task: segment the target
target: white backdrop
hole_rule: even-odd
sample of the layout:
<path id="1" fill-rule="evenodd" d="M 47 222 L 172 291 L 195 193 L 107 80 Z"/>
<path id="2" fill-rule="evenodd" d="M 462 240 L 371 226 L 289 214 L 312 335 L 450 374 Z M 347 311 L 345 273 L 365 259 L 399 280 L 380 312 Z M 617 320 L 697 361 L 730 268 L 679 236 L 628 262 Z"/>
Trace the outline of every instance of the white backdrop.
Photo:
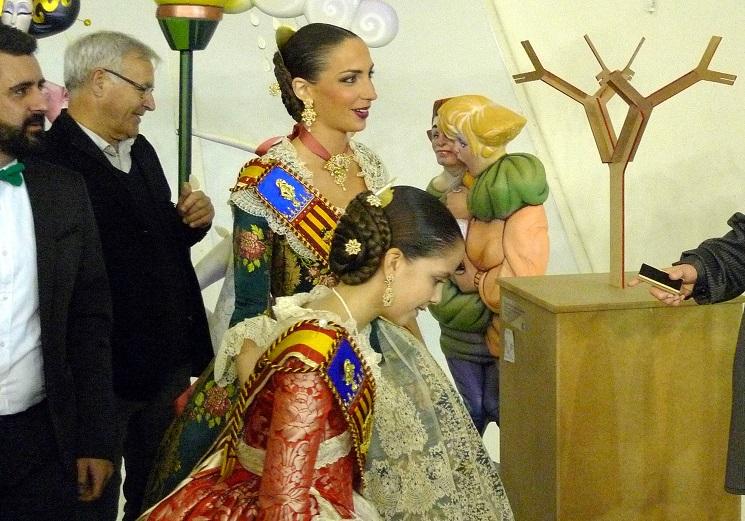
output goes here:
<path id="1" fill-rule="evenodd" d="M 375 80 L 379 98 L 373 105 L 367 129 L 357 137 L 379 153 L 398 182 L 423 187 L 438 170 L 424 132 L 428 127 L 433 100 L 463 93 L 481 93 L 521 112 L 489 23 L 487 5 L 476 0 L 457 4 L 448 0 L 428 0 L 426 10 L 421 3 L 389 0 L 399 15 L 399 34 L 389 45 L 371 50 L 376 66 Z M 206 50 L 195 52 L 194 128 L 254 144 L 272 136 L 287 133 L 292 123 L 279 99 L 269 96 L 268 87 L 273 80 L 269 66 L 275 47 L 273 37 L 274 19 L 253 9 L 245 13 L 225 16 Z M 78 24 L 60 35 L 41 40 L 39 57 L 47 78 L 62 83 L 62 52 L 66 43 L 78 35 L 96 29 L 111 29 L 129 32 L 155 48 L 165 60 L 156 75 L 156 98 L 158 109 L 144 118 L 141 131 L 155 144 L 172 182 L 176 179 L 177 139 L 175 132 L 177 113 L 178 54 L 169 49 L 155 19 L 155 4 L 150 0 L 131 0 L 124 2 L 109 0 L 82 0 L 80 17 L 93 20 L 91 28 Z M 216 224 L 230 227 L 230 214 L 225 201 L 239 168 L 251 154 L 195 138 L 194 145 L 194 174 L 217 205 Z M 552 199 L 548 204 L 553 252 L 550 265 L 551 272 L 573 272 L 576 266 Z M 513 144 L 510 150 L 536 152 L 526 131 Z M 218 241 L 215 235 L 195 250 L 195 259 L 201 255 L 207 245 Z M 297 26 L 308 22 L 303 18 L 279 21 Z M 469 35 L 464 43 L 454 44 L 463 34 Z"/>

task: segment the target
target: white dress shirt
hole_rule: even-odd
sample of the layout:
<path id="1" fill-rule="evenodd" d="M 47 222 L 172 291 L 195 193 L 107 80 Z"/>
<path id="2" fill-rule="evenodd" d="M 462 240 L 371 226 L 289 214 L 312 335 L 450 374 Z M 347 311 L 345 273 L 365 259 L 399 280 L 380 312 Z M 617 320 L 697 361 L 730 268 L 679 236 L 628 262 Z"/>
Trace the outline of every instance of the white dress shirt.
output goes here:
<path id="1" fill-rule="evenodd" d="M 132 163 L 131 156 L 131 148 L 134 142 L 134 138 L 124 140 L 119 142 L 117 149 L 96 133 L 81 124 L 76 122 L 86 135 L 90 137 L 96 145 L 104 154 L 111 164 L 116 168 L 126 173 L 130 171 Z"/>
<path id="2" fill-rule="evenodd" d="M 43 400 L 45 395 L 40 329 L 37 262 L 35 233 L 32 210 L 25 183 L 17 187 L 0 180 L 0 415 L 14 414 L 25 410 Z M 13 161 L 1 168 L 17 163 Z"/>

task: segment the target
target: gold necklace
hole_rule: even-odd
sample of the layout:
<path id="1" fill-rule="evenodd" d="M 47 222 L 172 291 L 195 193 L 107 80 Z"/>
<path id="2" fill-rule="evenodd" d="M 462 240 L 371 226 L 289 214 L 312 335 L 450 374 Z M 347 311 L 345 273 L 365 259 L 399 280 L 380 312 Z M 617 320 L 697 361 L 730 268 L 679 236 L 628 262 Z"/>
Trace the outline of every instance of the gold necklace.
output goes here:
<path id="1" fill-rule="evenodd" d="M 352 154 L 346 153 L 339 153 L 332 156 L 328 150 L 306 129 L 304 125 L 298 124 L 294 127 L 293 135 L 297 135 L 303 144 L 313 153 L 325 161 L 323 168 L 331 175 L 334 180 L 335 184 L 341 187 L 343 191 L 346 191 L 345 183 L 347 178 L 348 172 L 352 162 L 356 162 L 355 158 Z"/>
<path id="2" fill-rule="evenodd" d="M 328 171 L 333 178 L 335 183 L 342 188 L 346 192 L 346 188 L 345 184 L 349 169 L 353 161 L 355 161 L 353 156 L 350 154 L 340 153 L 332 156 L 324 163 L 323 168 Z"/>

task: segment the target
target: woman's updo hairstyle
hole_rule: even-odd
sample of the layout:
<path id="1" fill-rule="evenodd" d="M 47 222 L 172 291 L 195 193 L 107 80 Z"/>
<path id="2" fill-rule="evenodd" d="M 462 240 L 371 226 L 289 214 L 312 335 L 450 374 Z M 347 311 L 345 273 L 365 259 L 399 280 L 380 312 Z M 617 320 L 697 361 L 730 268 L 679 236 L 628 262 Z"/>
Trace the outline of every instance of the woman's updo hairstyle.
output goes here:
<path id="1" fill-rule="evenodd" d="M 321 23 L 312 23 L 302 27 L 288 37 L 289 28 L 278 28 L 277 33 L 278 50 L 273 56 L 274 73 L 280 88 L 282 102 L 293 119 L 299 122 L 301 118 L 301 113 L 304 107 L 303 103 L 294 93 L 292 86 L 292 79 L 299 77 L 311 82 L 315 82 L 321 72 L 326 66 L 328 62 L 327 58 L 329 51 L 344 41 L 351 38 L 359 38 L 356 34 L 344 28 L 329 24 Z"/>
<path id="2" fill-rule="evenodd" d="M 376 197 L 369 191 L 361 192 L 349 203 L 334 232 L 329 258 L 330 269 L 342 282 L 352 285 L 363 283 L 375 274 L 386 252 L 391 248 L 399 248 L 409 260 L 437 255 L 463 240 L 459 226 L 449 210 L 435 197 L 420 189 L 409 186 L 398 186 L 393 188 L 393 196 L 390 203 L 376 206 Z M 359 252 L 353 253 L 357 248 L 349 248 L 350 240 L 359 242 Z"/>

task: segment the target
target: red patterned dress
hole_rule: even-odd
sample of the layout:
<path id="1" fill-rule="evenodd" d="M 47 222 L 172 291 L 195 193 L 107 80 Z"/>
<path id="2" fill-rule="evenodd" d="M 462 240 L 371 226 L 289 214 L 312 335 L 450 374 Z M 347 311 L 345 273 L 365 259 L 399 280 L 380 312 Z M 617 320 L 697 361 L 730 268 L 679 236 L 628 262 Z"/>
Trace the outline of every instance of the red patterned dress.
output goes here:
<path id="1" fill-rule="evenodd" d="M 350 335 L 342 327 L 316 320 L 305 320 L 296 324 L 278 339 L 258 363 L 254 374 L 242 389 L 240 402 L 231 416 L 229 426 L 210 455 L 174 493 L 162 501 L 140 519 L 151 521 L 210 520 L 283 520 L 377 519 L 377 515 L 355 491 L 359 484 L 372 418 L 371 414 L 374 384 L 369 368 Z M 361 509 L 371 514 L 360 518 Z"/>

